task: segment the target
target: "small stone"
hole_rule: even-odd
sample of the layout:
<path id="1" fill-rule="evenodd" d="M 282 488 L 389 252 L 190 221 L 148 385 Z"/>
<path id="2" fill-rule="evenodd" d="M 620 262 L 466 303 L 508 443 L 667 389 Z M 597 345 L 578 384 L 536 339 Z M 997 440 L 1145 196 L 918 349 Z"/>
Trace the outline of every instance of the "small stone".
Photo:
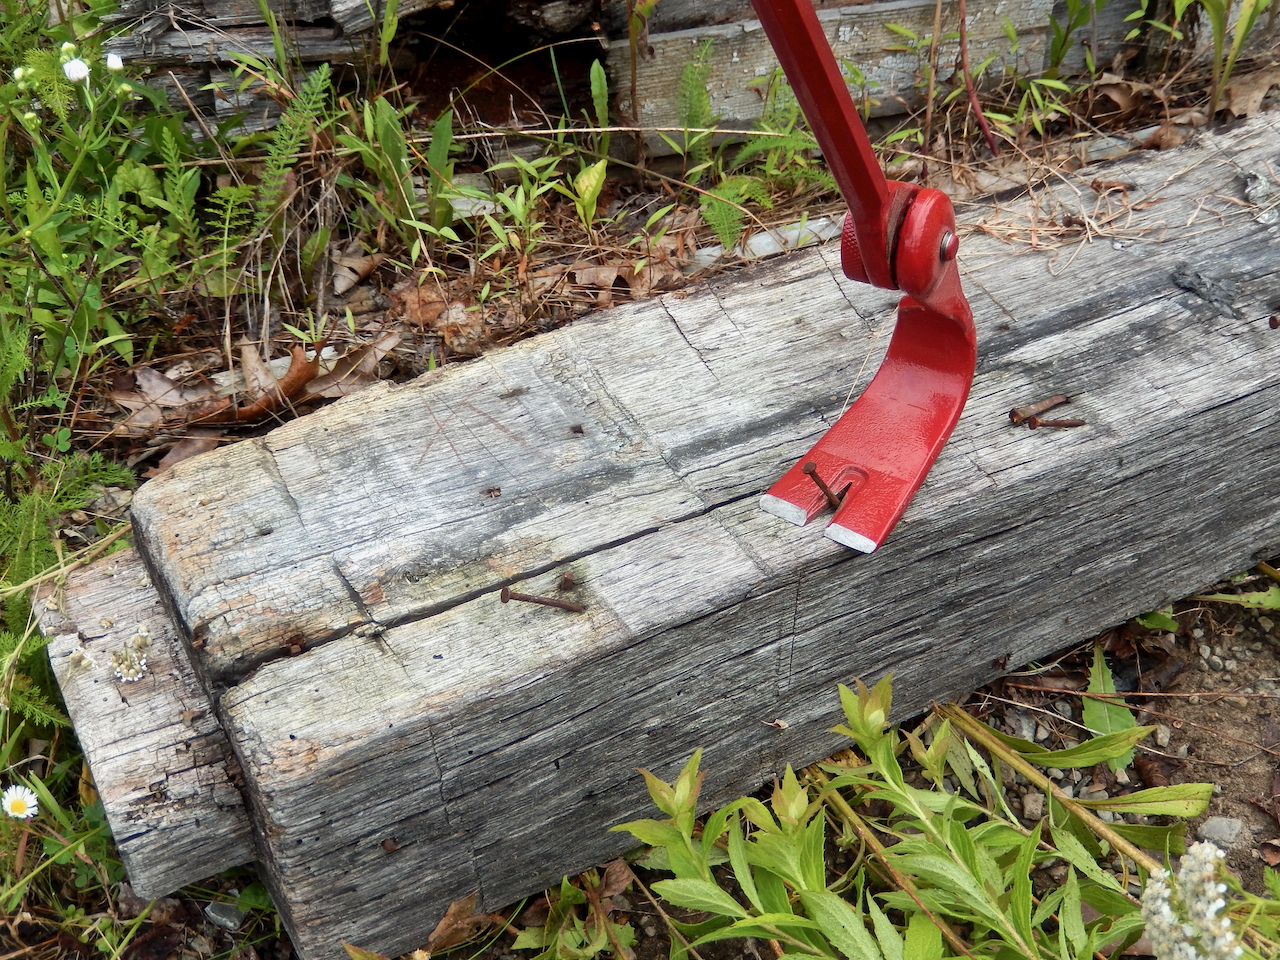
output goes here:
<path id="1" fill-rule="evenodd" d="M 1199 696 L 1192 694 L 1188 699 L 1189 704 L 1194 705 L 1199 705 L 1201 701 Z"/>
<path id="2" fill-rule="evenodd" d="M 1107 790 L 1100 788 L 1096 788 L 1080 792 L 1080 799 L 1091 801 L 1098 801 L 1108 799 L 1108 794 Z"/>
<path id="3" fill-rule="evenodd" d="M 1035 740 L 1042 742 L 1048 739 L 1050 735 L 1050 731 L 1045 727 L 1043 725 L 1037 724 L 1035 730 Z"/>
<path id="4" fill-rule="evenodd" d="M 1218 654 L 1212 654 L 1206 659 L 1211 670 L 1220 671 L 1224 670 L 1224 661 Z"/>
<path id="5" fill-rule="evenodd" d="M 1115 772 L 1115 777 L 1118 784 L 1127 785 L 1132 782 L 1128 774 L 1126 769 L 1123 768 Z"/>
<path id="6" fill-rule="evenodd" d="M 1154 736 L 1157 746 L 1164 748 L 1168 747 L 1171 739 L 1172 730 L 1167 724 L 1158 724 L 1155 729 Z"/>
<path id="7" fill-rule="evenodd" d="M 1044 813 L 1044 795 L 1037 792 L 1029 792 L 1023 796 L 1022 801 L 1023 817 L 1028 820 L 1034 821 L 1040 819 Z"/>
<path id="8" fill-rule="evenodd" d="M 1250 704 L 1248 698 L 1241 696 L 1237 697 L 1229 697 L 1225 698 L 1227 703 L 1239 707 L 1246 707 Z"/>
<path id="9" fill-rule="evenodd" d="M 1067 776 L 1073 784 L 1081 784 L 1084 774 L 1078 769 L 1072 769 Z"/>
<path id="10" fill-rule="evenodd" d="M 656 925 L 650 924 L 643 924 L 642 928 L 646 936 L 651 938 L 657 935 L 657 929 Z"/>
<path id="11" fill-rule="evenodd" d="M 1059 700 L 1052 703 L 1052 708 L 1060 715 L 1067 719 L 1072 719 L 1072 707 L 1066 700 Z"/>
<path id="12" fill-rule="evenodd" d="M 1192 629 L 1191 634 L 1192 638 L 1196 640 L 1200 640 L 1204 637 L 1205 633 L 1204 629 L 1198 627 Z"/>
<path id="13" fill-rule="evenodd" d="M 230 931 L 238 930 L 246 914 L 233 904 L 222 902 L 211 902 L 205 908 L 206 915 L 210 921 L 218 926 Z"/>
<path id="14" fill-rule="evenodd" d="M 1197 836 L 1204 840 L 1210 841 L 1224 850 L 1232 846 L 1240 835 L 1244 825 L 1242 820 L 1236 818 L 1220 817 L 1210 817 L 1203 822 L 1197 830 Z"/>
<path id="15" fill-rule="evenodd" d="M 1108 810 L 1098 810 L 1094 813 L 1099 819 L 1105 822 L 1113 822 L 1115 819 L 1115 812 Z"/>
<path id="16" fill-rule="evenodd" d="M 1275 625 L 1272 619 L 1266 616 L 1259 616 L 1257 620 L 1258 624 L 1264 629 L 1268 631 L 1272 630 Z"/>
<path id="17" fill-rule="evenodd" d="M 1127 823 L 1134 825 L 1145 825 L 1146 821 L 1146 818 L 1144 814 L 1134 812 L 1124 813 L 1124 818 Z"/>
<path id="18" fill-rule="evenodd" d="M 1237 661 L 1234 659 L 1228 658 L 1223 660 L 1223 668 L 1225 671 L 1232 672 L 1237 668 Z"/>
<path id="19" fill-rule="evenodd" d="M 1208 660 L 1213 653 L 1211 645 L 1205 644 L 1200 644 L 1198 647 L 1198 652 L 1201 659 Z"/>
<path id="20" fill-rule="evenodd" d="M 1183 759 L 1188 758 L 1189 748 L 1189 744 L 1183 743 L 1174 750 L 1174 756 Z"/>
<path id="21" fill-rule="evenodd" d="M 1059 788 L 1064 796 L 1071 799 L 1074 795 L 1074 786 L 1069 783 L 1063 783 Z"/>
<path id="22" fill-rule="evenodd" d="M 1061 780 L 1064 778 L 1065 774 L 1063 770 L 1058 768 L 1047 768 L 1045 772 L 1046 776 L 1053 780 Z"/>

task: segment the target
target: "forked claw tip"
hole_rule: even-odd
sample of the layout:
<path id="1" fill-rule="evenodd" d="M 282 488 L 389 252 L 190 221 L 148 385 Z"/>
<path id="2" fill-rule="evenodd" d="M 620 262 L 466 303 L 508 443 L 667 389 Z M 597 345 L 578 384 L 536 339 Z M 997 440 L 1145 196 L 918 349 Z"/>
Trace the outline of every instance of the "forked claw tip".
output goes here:
<path id="1" fill-rule="evenodd" d="M 864 553 L 873 553 L 879 545 L 877 542 L 861 534 L 855 532 L 836 523 L 831 523 L 825 529 L 825 535 L 846 547 Z"/>

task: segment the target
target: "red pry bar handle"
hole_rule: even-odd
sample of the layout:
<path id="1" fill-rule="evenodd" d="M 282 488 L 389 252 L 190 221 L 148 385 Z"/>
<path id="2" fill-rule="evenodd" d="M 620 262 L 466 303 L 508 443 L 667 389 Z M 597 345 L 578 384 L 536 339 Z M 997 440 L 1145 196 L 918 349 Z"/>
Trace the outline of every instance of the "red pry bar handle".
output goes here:
<path id="1" fill-rule="evenodd" d="M 842 237 L 842 267 L 849 278 L 905 293 L 886 357 L 868 387 L 849 410 L 761 499 L 764 510 L 803 526 L 828 506 L 827 487 L 840 502 L 825 534 L 863 553 L 876 550 L 902 516 L 955 426 L 968 395 L 976 363 L 976 342 L 971 310 L 963 293 L 955 261 L 958 245 L 952 205 L 944 193 L 912 184 L 885 180 L 818 17 L 809 0 L 751 0 L 849 208 Z"/>

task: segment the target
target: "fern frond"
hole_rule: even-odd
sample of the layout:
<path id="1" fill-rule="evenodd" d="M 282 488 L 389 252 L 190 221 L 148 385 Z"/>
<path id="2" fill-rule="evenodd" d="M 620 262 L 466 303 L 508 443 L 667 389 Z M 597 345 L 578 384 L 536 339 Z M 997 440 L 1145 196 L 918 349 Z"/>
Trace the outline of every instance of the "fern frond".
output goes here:
<path id="1" fill-rule="evenodd" d="M 744 176 L 729 177 L 701 197 L 701 213 L 705 222 L 711 227 L 726 250 L 735 246 L 741 237 L 746 215 L 741 206 L 747 202 L 754 202 L 766 208 L 772 208 L 773 204 L 766 184 L 757 178 Z"/>
<path id="2" fill-rule="evenodd" d="M 28 676 L 18 673 L 14 677 L 8 691 L 9 707 L 19 715 L 37 725 L 43 726 L 70 727 L 69 718 L 45 696 Z"/>
<path id="3" fill-rule="evenodd" d="M 702 44 L 694 58 L 687 62 L 683 67 L 677 89 L 676 102 L 677 115 L 680 125 L 687 130 L 697 128 L 705 129 L 711 127 L 714 121 L 706 84 L 710 69 L 709 57 L 713 41 L 707 40 Z M 687 131 L 684 135 L 684 148 L 687 162 L 690 166 L 699 167 L 709 162 L 711 155 L 711 144 L 709 136 L 702 134 L 690 135 Z"/>
<path id="4" fill-rule="evenodd" d="M 278 123 L 269 142 L 261 180 L 257 193 L 255 217 L 251 233 L 255 235 L 272 219 L 280 205 L 287 171 L 294 164 L 293 155 L 299 151 L 310 135 L 313 127 L 322 115 L 331 86 L 328 63 L 321 63 L 306 79 Z"/>

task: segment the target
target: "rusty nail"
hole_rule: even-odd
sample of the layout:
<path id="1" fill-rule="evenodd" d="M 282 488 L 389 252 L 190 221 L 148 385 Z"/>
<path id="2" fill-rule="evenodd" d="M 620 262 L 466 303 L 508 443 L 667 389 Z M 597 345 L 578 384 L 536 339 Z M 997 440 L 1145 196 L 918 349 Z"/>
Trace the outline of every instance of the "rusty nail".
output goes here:
<path id="1" fill-rule="evenodd" d="M 500 592 L 500 602 L 506 603 L 512 600 L 527 602 L 578 613 L 586 612 L 585 607 L 575 603 L 552 598 L 541 597 L 515 592 L 504 586 Z"/>
<path id="2" fill-rule="evenodd" d="M 1078 427 L 1086 425 L 1085 421 L 1076 419 L 1043 420 L 1033 415 L 1026 419 L 1027 426 L 1031 429 L 1036 429 L 1040 427 L 1055 428 L 1067 428 Z"/>
<path id="3" fill-rule="evenodd" d="M 1027 406 L 1010 410 L 1009 417 L 1013 425 L 1018 425 L 1053 408 L 1070 402 L 1070 398 L 1065 395 L 1056 395 Z"/>
<path id="4" fill-rule="evenodd" d="M 394 838 L 388 838 L 383 840 L 380 845 L 383 850 L 389 853 L 394 852 L 398 849 L 398 845 Z"/>
<path id="5" fill-rule="evenodd" d="M 1271 329 L 1275 329 L 1280 328 L 1280 315 L 1271 315 L 1269 321 L 1269 325 Z"/>
<path id="6" fill-rule="evenodd" d="M 833 509 L 839 509 L 841 501 L 821 477 L 818 473 L 816 465 L 813 461 L 807 461 L 802 465 L 801 469 L 804 474 L 810 477 L 822 492 Z"/>
<path id="7" fill-rule="evenodd" d="M 573 589 L 576 585 L 572 570 L 566 570 L 563 575 L 558 585 L 558 589 L 562 591 L 567 591 Z"/>

